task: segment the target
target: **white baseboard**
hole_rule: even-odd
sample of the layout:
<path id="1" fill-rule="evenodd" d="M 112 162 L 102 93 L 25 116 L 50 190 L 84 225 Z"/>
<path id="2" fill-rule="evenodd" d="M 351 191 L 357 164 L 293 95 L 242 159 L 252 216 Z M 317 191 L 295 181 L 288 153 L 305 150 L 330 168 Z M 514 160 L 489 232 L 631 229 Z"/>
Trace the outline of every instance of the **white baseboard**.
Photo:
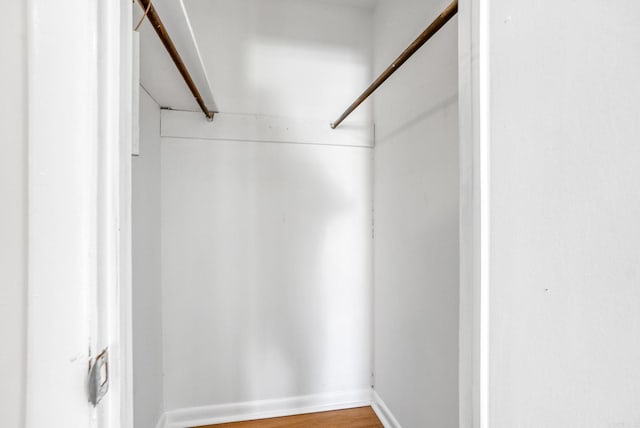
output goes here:
<path id="1" fill-rule="evenodd" d="M 165 413 L 165 426 L 159 424 L 157 428 L 183 428 L 267 418 L 344 409 L 367 406 L 372 404 L 372 392 L 370 388 L 361 390 L 276 399 L 208 406 L 174 410 Z"/>
<path id="2" fill-rule="evenodd" d="M 375 390 L 372 390 L 372 401 L 371 406 L 385 428 L 401 428 L 400 424 L 393 415 L 390 410 Z"/>

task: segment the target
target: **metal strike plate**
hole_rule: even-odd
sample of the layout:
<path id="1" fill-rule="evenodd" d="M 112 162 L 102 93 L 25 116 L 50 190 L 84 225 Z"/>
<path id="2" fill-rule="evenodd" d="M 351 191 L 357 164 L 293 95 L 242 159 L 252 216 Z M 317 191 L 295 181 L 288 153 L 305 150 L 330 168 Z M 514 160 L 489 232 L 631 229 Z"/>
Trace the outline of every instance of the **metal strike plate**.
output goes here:
<path id="1" fill-rule="evenodd" d="M 96 356 L 90 363 L 88 379 L 88 398 L 90 403 L 95 407 L 99 404 L 108 391 L 109 385 L 109 371 L 108 352 L 105 348 L 101 353 Z"/>

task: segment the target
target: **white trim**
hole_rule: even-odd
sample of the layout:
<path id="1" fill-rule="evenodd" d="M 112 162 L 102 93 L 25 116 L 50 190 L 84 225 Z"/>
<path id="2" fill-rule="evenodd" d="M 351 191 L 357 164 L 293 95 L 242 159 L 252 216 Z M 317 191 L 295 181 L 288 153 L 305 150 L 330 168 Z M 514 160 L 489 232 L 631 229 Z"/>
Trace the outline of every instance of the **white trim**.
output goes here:
<path id="1" fill-rule="evenodd" d="M 90 352 L 95 351 L 95 320 L 97 213 L 97 106 L 96 1 L 70 0 L 62 8 L 59 3 L 46 0 L 29 0 L 27 4 L 28 168 L 28 288 L 26 417 L 25 427 L 34 428 L 55 424 L 73 427 L 96 427 L 95 412 L 87 402 L 86 389 L 87 365 Z"/>
<path id="2" fill-rule="evenodd" d="M 315 144 L 372 148 L 374 144 L 373 124 L 353 124 L 343 125 L 333 131 L 325 121 L 311 119 L 289 118 L 271 116 L 242 114 L 216 114 L 212 122 L 208 121 L 202 113 L 172 110 L 162 110 L 161 119 L 161 136 L 166 137 L 211 140 L 236 141 L 247 141 L 277 143 Z"/>
<path id="3" fill-rule="evenodd" d="M 121 53 L 129 56 L 131 1 L 107 2 L 72 0 L 63 8 L 48 0 L 29 0 L 27 17 L 28 31 L 28 120 L 29 134 L 28 317 L 26 428 L 41 427 L 51 423 L 51 415 L 62 415 L 59 423 L 72 427 L 132 428 L 129 318 L 121 315 L 130 307 L 128 301 L 130 264 L 128 216 L 130 187 L 127 174 L 130 149 L 130 107 L 121 108 L 121 102 L 130 102 L 130 60 L 122 60 Z M 105 347 L 110 349 L 110 391 L 96 410 L 86 400 L 87 362 Z"/>
<path id="4" fill-rule="evenodd" d="M 490 227 L 489 206 L 490 175 L 489 154 L 490 135 L 489 22 L 489 10 L 490 0 L 461 0 L 459 11 L 459 63 L 460 171 L 460 312 L 459 415 L 461 428 L 489 428 L 489 286 Z"/>
<path id="5" fill-rule="evenodd" d="M 120 0 L 112 2 L 100 2 L 98 12 L 98 105 L 98 131 L 99 150 L 97 159 L 98 169 L 98 284 L 98 350 L 108 346 L 110 359 L 110 381 L 109 392 L 99 407 L 99 426 L 105 428 L 132 428 L 132 398 L 129 333 L 131 322 L 127 315 L 130 297 L 130 282 L 128 278 L 130 270 L 130 228 L 128 228 L 130 187 L 127 171 L 130 160 L 131 120 L 131 17 L 131 2 Z"/>
<path id="6" fill-rule="evenodd" d="M 479 50 L 478 64 L 479 82 L 478 88 L 479 104 L 478 110 L 479 120 L 479 170 L 480 190 L 479 194 L 480 202 L 480 247 L 478 256 L 480 260 L 479 333 L 479 404 L 480 428 L 489 428 L 490 424 L 490 313 L 490 69 L 490 0 L 479 1 Z"/>
<path id="7" fill-rule="evenodd" d="M 133 408 L 134 404 L 133 383 L 133 357 L 132 284 L 132 243 L 131 196 L 132 192 L 131 175 L 132 122 L 132 77 L 133 73 L 132 42 L 132 13 L 133 3 L 128 0 L 120 0 L 119 75 L 119 141 L 117 165 L 118 182 L 117 205 L 119 211 L 117 225 L 118 237 L 117 260 L 118 276 L 117 305 L 114 309 L 113 318 L 118 322 L 112 323 L 113 333 L 112 339 L 119 344 L 120 383 L 120 423 L 114 426 L 121 428 L 133 428 L 134 420 Z"/>
<path id="8" fill-rule="evenodd" d="M 140 33 L 134 30 L 132 33 L 132 111 L 132 144 L 131 154 L 134 156 L 140 156 L 140 93 L 141 89 L 140 80 Z"/>
<path id="9" fill-rule="evenodd" d="M 401 426 L 388 407 L 374 389 L 372 392 L 372 407 L 378 418 L 381 422 L 385 428 L 401 428 Z"/>
<path id="10" fill-rule="evenodd" d="M 247 402 L 207 406 L 175 410 L 170 411 L 165 414 L 166 420 L 165 424 L 166 428 L 181 428 L 235 422 L 319 412 L 369 406 L 372 402 L 372 392 L 369 388 L 355 391 L 313 395 Z"/>

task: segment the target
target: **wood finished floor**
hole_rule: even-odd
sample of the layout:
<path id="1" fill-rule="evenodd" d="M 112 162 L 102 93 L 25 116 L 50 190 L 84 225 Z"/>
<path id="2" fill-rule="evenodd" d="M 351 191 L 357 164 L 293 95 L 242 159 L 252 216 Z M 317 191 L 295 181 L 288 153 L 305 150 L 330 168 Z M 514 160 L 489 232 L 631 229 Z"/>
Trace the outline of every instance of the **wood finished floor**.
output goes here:
<path id="1" fill-rule="evenodd" d="M 204 426 L 198 428 L 298 428 L 302 427 L 319 428 L 383 428 L 383 426 L 370 406 L 351 409 L 307 414 L 242 422 L 237 422 Z"/>

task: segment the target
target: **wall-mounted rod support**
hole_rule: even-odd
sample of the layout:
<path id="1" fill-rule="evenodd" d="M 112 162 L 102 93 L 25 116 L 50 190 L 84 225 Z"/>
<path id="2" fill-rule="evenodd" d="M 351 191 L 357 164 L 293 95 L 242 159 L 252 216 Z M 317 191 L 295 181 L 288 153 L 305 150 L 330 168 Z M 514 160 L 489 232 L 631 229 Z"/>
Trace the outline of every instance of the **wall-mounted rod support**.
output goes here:
<path id="1" fill-rule="evenodd" d="M 209 120 L 213 119 L 214 113 L 208 109 L 186 66 L 183 61 L 167 31 L 150 0 L 136 0 L 144 12 L 147 11 L 147 18 L 153 27 L 179 71 L 196 100 L 202 111 Z"/>
<path id="2" fill-rule="evenodd" d="M 397 70 L 456 14 L 458 10 L 458 0 L 455 0 L 444 9 L 444 10 L 416 39 L 411 45 L 396 58 L 393 62 L 345 111 L 336 121 L 330 124 L 332 129 L 336 128 L 363 102 Z"/>

